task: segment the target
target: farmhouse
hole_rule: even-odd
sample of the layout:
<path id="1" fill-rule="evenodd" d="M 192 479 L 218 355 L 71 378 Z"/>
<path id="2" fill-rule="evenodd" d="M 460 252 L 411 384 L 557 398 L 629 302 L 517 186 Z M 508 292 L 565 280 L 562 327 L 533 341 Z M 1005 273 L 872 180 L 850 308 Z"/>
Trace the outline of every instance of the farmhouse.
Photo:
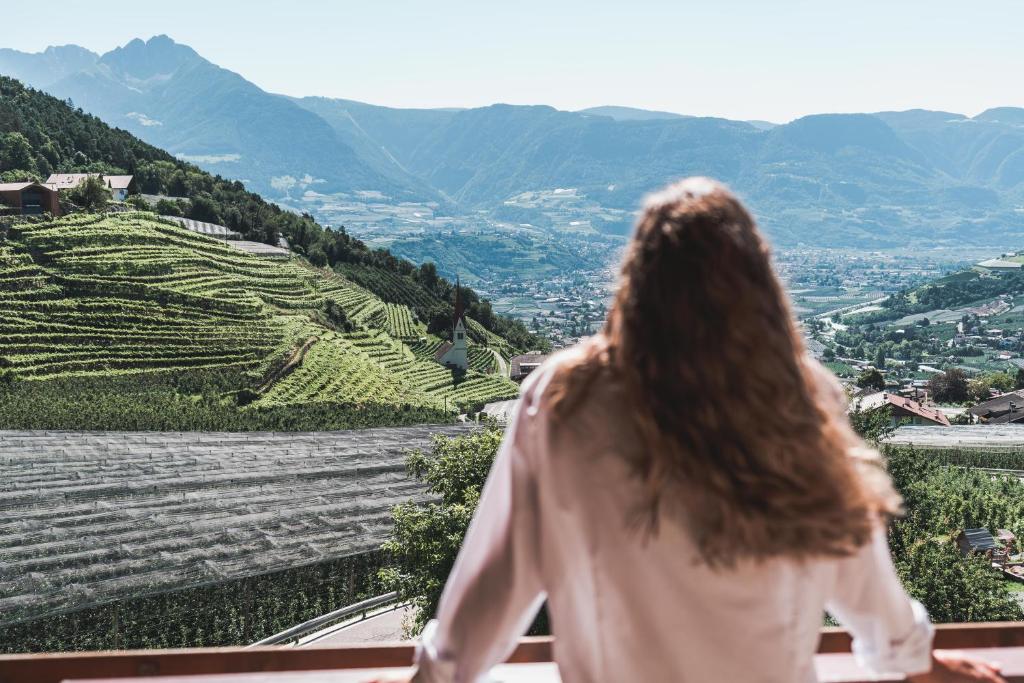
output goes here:
<path id="1" fill-rule="evenodd" d="M 549 356 L 535 351 L 527 354 L 516 356 L 511 359 L 511 371 L 510 375 L 512 380 L 517 382 L 521 381 L 532 372 L 538 368 Z"/>
<path id="2" fill-rule="evenodd" d="M 1000 395 L 970 408 L 968 412 L 973 415 L 981 422 L 987 424 L 1000 424 L 1021 423 L 1024 419 L 1024 391 L 1016 391 Z"/>
<path id="3" fill-rule="evenodd" d="M 112 199 L 116 201 L 124 201 L 128 195 L 133 176 L 129 175 L 105 175 L 97 173 L 64 173 L 51 174 L 46 183 L 58 190 L 65 190 L 77 187 L 89 177 L 100 177 L 110 190 Z"/>
<path id="4" fill-rule="evenodd" d="M 925 406 L 917 401 L 889 392 L 876 392 L 856 401 L 852 407 L 863 411 L 888 410 L 890 417 L 890 425 L 897 426 L 903 424 L 920 425 L 951 426 L 948 418 L 939 409 Z"/>
<path id="5" fill-rule="evenodd" d="M 0 184 L 0 203 L 9 207 L 20 215 L 40 215 L 48 213 L 55 217 L 61 215 L 58 194 L 55 189 L 46 185 L 30 181 Z"/>
<path id="6" fill-rule="evenodd" d="M 443 343 L 435 352 L 434 359 L 447 367 L 463 370 L 467 370 L 469 366 L 468 359 L 468 347 L 467 328 L 461 294 L 461 287 L 457 278 L 455 309 L 453 324 L 452 341 Z"/>

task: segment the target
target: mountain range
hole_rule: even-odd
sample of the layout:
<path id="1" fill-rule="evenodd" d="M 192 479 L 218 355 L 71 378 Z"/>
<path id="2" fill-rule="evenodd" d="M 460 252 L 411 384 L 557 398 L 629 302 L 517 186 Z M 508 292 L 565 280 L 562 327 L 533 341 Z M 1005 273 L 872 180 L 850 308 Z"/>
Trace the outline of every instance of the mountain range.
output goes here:
<path id="1" fill-rule="evenodd" d="M 511 197 L 524 192 L 572 187 L 606 208 L 635 210 L 644 194 L 674 178 L 695 174 L 712 175 L 730 184 L 750 202 L 773 239 L 785 245 L 851 246 L 865 248 L 901 247 L 925 238 L 931 246 L 962 244 L 1024 246 L 1024 108 L 994 108 L 975 116 L 925 110 L 811 115 L 784 124 L 699 117 L 613 106 L 570 112 L 546 106 L 495 105 L 469 109 L 397 109 L 347 100 L 316 97 L 292 98 L 265 92 L 239 75 L 215 65 L 164 35 L 145 40 L 135 40 L 102 56 L 76 46 L 53 47 L 35 54 L 0 49 L 0 71 L 40 88 L 211 171 L 245 181 L 248 187 L 274 198 L 293 186 L 346 195 L 370 191 L 390 202 L 434 202 L 453 214 L 497 210 Z"/>

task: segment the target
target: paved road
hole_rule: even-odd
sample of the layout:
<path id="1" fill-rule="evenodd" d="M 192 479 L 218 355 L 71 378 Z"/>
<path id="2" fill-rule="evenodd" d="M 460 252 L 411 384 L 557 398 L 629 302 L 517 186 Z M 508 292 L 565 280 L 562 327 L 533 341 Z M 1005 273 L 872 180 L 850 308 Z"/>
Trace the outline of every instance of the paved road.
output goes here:
<path id="1" fill-rule="evenodd" d="M 491 351 L 497 361 L 499 373 L 500 374 L 505 377 L 510 377 L 510 369 L 507 363 L 501 354 L 496 349 L 491 349 Z"/>
<path id="2" fill-rule="evenodd" d="M 366 618 L 337 625 L 313 635 L 302 643 L 301 647 L 332 646 L 343 644 L 394 642 L 406 639 L 403 633 L 403 620 L 412 613 L 412 607 L 399 607 L 375 614 Z"/>

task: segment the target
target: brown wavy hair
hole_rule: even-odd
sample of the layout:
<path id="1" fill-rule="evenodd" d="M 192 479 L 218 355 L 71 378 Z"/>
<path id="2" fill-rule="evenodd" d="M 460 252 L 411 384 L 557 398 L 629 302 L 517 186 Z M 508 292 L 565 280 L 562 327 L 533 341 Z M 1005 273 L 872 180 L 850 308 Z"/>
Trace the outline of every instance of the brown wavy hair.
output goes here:
<path id="1" fill-rule="evenodd" d="M 648 198 L 622 265 L 618 290 L 603 331 L 558 366 L 544 394 L 556 422 L 569 419 L 604 373 L 611 373 L 621 382 L 642 449 L 631 461 L 646 491 L 638 519 L 655 534 L 662 515 L 680 513 L 706 563 L 731 565 L 739 558 L 842 556 L 863 545 L 882 519 L 899 511 L 900 503 L 876 451 L 867 447 L 851 428 L 845 414 L 845 399 L 833 376 L 807 356 L 787 298 L 771 264 L 770 251 L 747 210 L 725 186 L 706 178 L 689 178 Z"/>

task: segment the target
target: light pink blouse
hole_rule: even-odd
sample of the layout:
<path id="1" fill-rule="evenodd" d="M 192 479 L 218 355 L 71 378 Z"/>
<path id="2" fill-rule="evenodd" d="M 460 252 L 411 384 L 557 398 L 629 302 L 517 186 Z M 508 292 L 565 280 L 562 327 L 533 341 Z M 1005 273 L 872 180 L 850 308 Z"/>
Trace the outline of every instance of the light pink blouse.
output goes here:
<path id="1" fill-rule="evenodd" d="M 566 357 L 563 352 L 531 375 L 491 472 L 463 546 L 446 585 L 436 618 L 425 630 L 418 648 L 416 680 L 421 683 L 475 683 L 509 654 L 546 597 L 555 638 L 554 653 L 564 683 L 607 681 L 763 682 L 808 683 L 815 681 L 813 661 L 825 609 L 854 633 L 854 651 L 862 664 L 876 671 L 910 674 L 929 670 L 932 630 L 923 606 L 907 597 L 895 573 L 883 530 L 853 557 L 800 562 L 785 559 L 742 563 L 731 570 L 712 570 L 700 562 L 688 534 L 665 519 L 653 539 L 628 528 L 626 512 L 639 497 L 639 485 L 620 456 L 637 447 L 623 421 L 629 409 L 619 389 L 608 383 L 595 386 L 585 408 L 575 413 L 571 425 L 550 429 L 547 415 L 537 407 L 554 367 Z"/>

